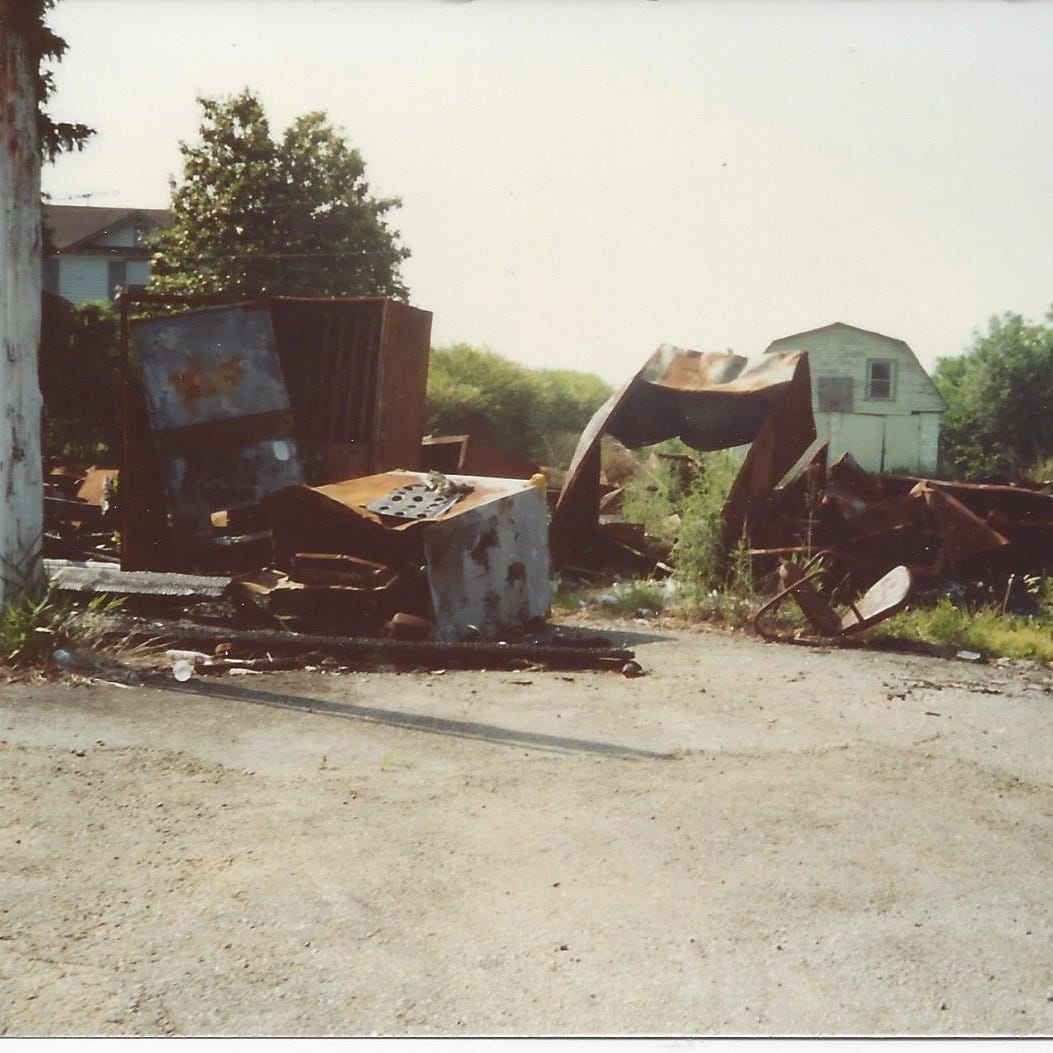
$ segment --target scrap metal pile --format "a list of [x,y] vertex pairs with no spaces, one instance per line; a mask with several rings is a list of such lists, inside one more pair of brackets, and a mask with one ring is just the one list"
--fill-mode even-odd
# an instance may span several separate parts
[[807,356],[802,352],[769,354],[763,363],[747,370],[745,358],[732,354],[708,354],[662,345],[635,375],[598,410],[581,436],[551,523],[556,559],[583,561],[600,550],[600,439],[607,434],[633,449],[676,437],[701,452],[751,444],[722,511],[725,548],[744,540],[759,570],[774,570],[781,560],[807,560],[822,550],[829,564],[865,587],[898,566],[905,566],[914,580],[935,581],[949,577],[978,578],[1043,571],[1053,565],[1053,496],[1036,487],[953,483],[915,477],[871,475],[846,454],[828,467],[826,444],[808,454],[816,439]]
[[[850,631],[904,601],[912,581],[1045,569],[1053,551],[1053,496],[1033,489],[871,475],[846,455],[828,467],[826,445],[817,449],[807,354],[773,353],[751,369],[741,356],[660,346],[635,375],[598,410],[582,434],[549,521],[544,478],[536,467],[464,436],[422,438],[431,315],[385,299],[318,300],[277,298],[246,303],[142,295],[122,297],[122,336],[125,364],[123,465],[120,477],[120,561],[94,565],[52,562],[49,571],[65,588],[184,597],[197,580],[216,583],[202,591],[232,604],[237,625],[284,639],[290,630],[329,640],[380,636],[440,646],[482,646],[538,624],[549,610],[550,567],[601,565],[610,552],[603,539],[632,536],[631,524],[606,533],[600,523],[600,450],[605,434],[634,449],[677,437],[698,451],[748,447],[721,514],[725,549],[744,542],[761,571],[826,552],[826,564],[862,588],[901,567],[875,595],[843,617],[821,610],[820,620]],[[68,541],[71,530],[90,542],[113,528],[112,473],[100,469],[76,480],[54,477],[49,502],[54,542]],[[168,312],[131,320],[134,303]],[[83,548],[54,549],[50,555],[83,556]],[[798,589],[805,574],[784,571]]]
[[1041,573],[1053,565],[1053,495],[1025,486],[955,483],[909,476],[879,476],[866,472],[847,453],[827,468],[825,444],[788,483],[771,493],[748,538],[757,557],[828,549],[845,568],[871,578],[904,564],[915,578],[927,581],[955,578],[978,580],[1028,572]]
[[[253,654],[316,650],[396,665],[410,662],[500,668],[526,663],[633,670],[632,653],[539,631],[550,605],[550,565],[545,480],[528,464],[461,435],[422,442],[431,315],[385,299],[320,300],[279,298],[243,303],[142,295],[122,298],[122,338],[125,361],[124,465],[120,477],[120,564],[81,561],[84,550],[50,550],[47,570],[60,589],[184,601],[193,596],[230,605],[227,626],[168,625],[161,634],[184,645],[236,643]],[[107,485],[96,472],[59,509],[73,526],[102,523],[104,512],[82,489]],[[130,304],[167,309],[148,317],[129,318]],[[225,668],[231,661],[224,653],[201,668]],[[524,478],[494,477],[501,468]]]

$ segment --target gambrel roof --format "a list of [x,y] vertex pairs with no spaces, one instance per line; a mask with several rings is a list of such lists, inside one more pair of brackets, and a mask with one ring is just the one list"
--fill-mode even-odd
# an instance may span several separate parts
[[946,403],[927,372],[911,348],[905,341],[876,331],[868,330],[842,322],[835,322],[827,325],[807,330],[776,339],[765,349],[765,354],[778,350],[807,350],[807,347],[791,345],[793,341],[830,330],[841,329],[868,336],[875,337],[888,342],[903,351],[915,365],[919,374],[924,377],[931,394],[946,408]]

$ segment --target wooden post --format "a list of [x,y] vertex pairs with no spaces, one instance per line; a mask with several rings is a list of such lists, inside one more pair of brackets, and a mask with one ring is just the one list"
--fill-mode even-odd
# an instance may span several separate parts
[[41,316],[41,244],[40,171],[35,84],[37,55],[18,9],[25,0],[0,0],[0,507],[0,603],[17,599],[26,591],[35,592],[42,582],[40,555],[43,511],[40,425],[41,403],[37,364]]

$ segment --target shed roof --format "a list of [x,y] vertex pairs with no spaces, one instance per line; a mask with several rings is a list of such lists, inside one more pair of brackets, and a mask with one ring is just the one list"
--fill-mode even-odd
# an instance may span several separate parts
[[875,336],[898,346],[913,360],[919,371],[925,378],[933,393],[946,410],[946,403],[927,372],[918,359],[912,348],[903,340],[882,333],[841,322],[833,323],[781,337],[771,342],[764,352],[766,354],[776,351],[795,350],[808,350],[804,347],[788,347],[789,342],[833,329],[839,328],[870,336]]
[[50,231],[54,247],[61,252],[81,245],[123,223],[142,219],[152,226],[167,226],[171,221],[171,214],[168,210],[158,209],[111,208],[96,206],[64,205],[44,204],[43,209],[43,220]]

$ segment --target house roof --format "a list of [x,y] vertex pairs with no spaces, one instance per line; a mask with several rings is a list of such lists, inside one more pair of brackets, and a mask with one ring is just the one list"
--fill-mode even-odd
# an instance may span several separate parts
[[104,233],[113,227],[129,221],[144,220],[151,226],[167,226],[171,221],[171,213],[167,210],[151,209],[110,208],[95,206],[63,205],[44,204],[43,209],[43,221],[50,231],[53,245],[60,252],[73,249]]
[[779,338],[770,343],[765,350],[765,355],[779,348],[785,350],[788,342],[832,329],[839,328],[870,336],[874,336],[900,346],[910,357],[926,380],[932,392],[946,409],[946,402],[936,387],[928,373],[921,364],[913,350],[904,340],[875,331],[866,329],[843,322],[836,322]]

